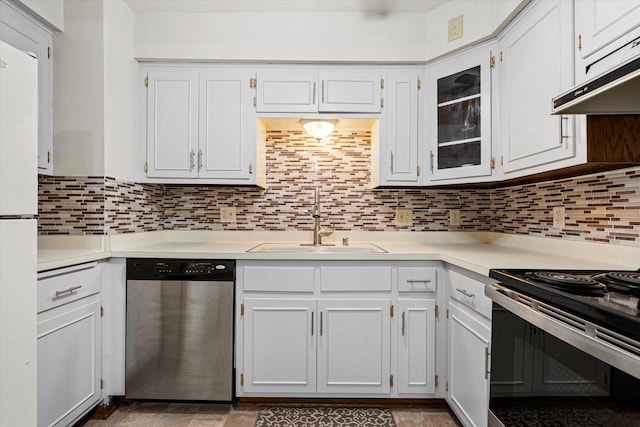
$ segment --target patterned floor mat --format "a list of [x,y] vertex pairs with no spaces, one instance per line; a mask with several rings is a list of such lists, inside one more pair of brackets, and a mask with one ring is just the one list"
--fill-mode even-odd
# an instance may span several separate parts
[[271,407],[263,409],[259,414],[255,426],[258,427],[349,427],[368,426],[394,427],[396,426],[390,409],[368,408],[347,408],[313,407],[296,408],[286,407]]

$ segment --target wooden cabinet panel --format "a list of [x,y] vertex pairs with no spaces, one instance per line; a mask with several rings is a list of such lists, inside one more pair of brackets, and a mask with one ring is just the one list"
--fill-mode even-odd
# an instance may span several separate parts
[[318,111],[318,90],[317,85],[318,75],[317,71],[296,70],[265,70],[257,73],[256,93],[256,111],[260,113],[267,112],[297,112],[301,113]]
[[398,303],[399,314],[398,347],[398,393],[416,393],[429,394],[435,392],[435,299],[400,299]]
[[330,112],[379,113],[381,110],[381,84],[382,76],[378,73],[374,71],[348,71],[320,71],[319,76],[321,87],[319,109],[320,112]]

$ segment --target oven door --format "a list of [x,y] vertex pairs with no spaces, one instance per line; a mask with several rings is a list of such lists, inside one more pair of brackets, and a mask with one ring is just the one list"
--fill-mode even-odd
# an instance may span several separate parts
[[[527,297],[514,297],[510,291],[506,291],[498,286],[504,292],[491,292],[497,288],[489,286],[486,293],[493,301],[492,317],[491,364],[489,417],[489,426],[640,426],[640,358],[633,354],[615,354],[616,350],[598,343],[586,336],[582,337],[575,336],[571,328],[554,318],[558,314],[548,315],[545,305]],[[620,357],[626,372],[608,362],[615,356]],[[595,351],[596,343],[604,348]]]

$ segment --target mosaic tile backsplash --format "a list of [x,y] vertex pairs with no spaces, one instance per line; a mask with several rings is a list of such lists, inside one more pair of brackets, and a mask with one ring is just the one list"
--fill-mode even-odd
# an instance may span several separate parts
[[[291,230],[310,229],[314,226],[311,214],[314,186],[321,187],[322,225],[339,230],[378,231],[437,231],[458,230],[493,231],[579,240],[599,241],[636,246],[640,241],[640,168],[493,190],[383,189],[370,189],[370,132],[337,131],[320,143],[299,131],[269,131],[267,137],[267,181],[265,189],[254,187],[224,187],[197,185],[136,184],[111,178],[40,177],[40,234],[114,234],[167,229],[202,230]],[[394,209],[399,208],[413,209],[413,226],[396,228]],[[552,229],[552,207],[562,205],[566,208],[565,229]],[[236,206],[237,223],[220,223],[220,207]],[[460,209],[461,227],[449,227],[448,209]]]

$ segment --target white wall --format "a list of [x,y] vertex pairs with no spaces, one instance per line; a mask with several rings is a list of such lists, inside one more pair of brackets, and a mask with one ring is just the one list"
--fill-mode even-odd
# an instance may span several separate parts
[[104,2],[104,150],[104,171],[106,176],[133,181],[135,177],[133,171],[137,170],[142,171],[144,161],[137,148],[144,145],[140,138],[140,127],[144,118],[140,112],[142,80],[139,76],[139,66],[133,55],[134,14],[121,0]]
[[[412,12],[392,13],[382,18],[357,12],[275,12],[269,13],[247,12],[187,13],[136,13],[135,44],[135,57],[144,60],[203,60],[234,61],[245,60],[268,61],[422,62],[493,35],[504,19],[529,0],[454,0],[426,13]],[[464,37],[452,43],[447,43],[447,29],[448,19],[464,14]]]
[[18,0],[29,9],[59,31],[64,31],[64,0]]
[[103,38],[103,3],[98,1],[66,0],[64,10],[65,32],[54,35],[54,115],[54,170],[57,175],[80,176],[101,176],[104,172],[104,61],[102,52]]

